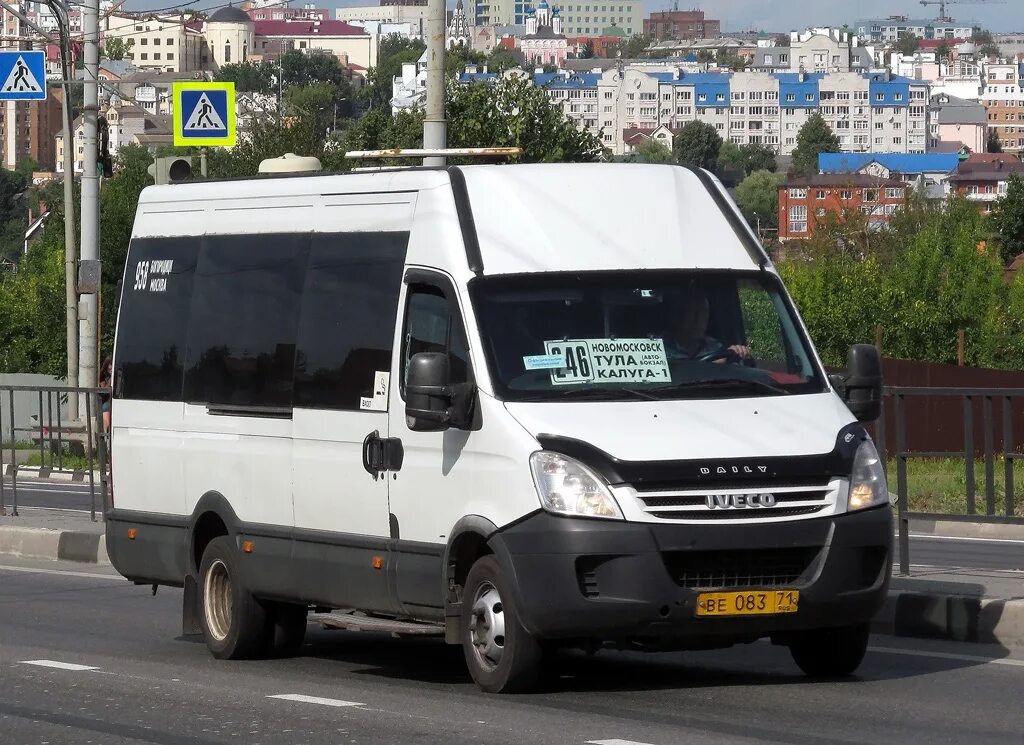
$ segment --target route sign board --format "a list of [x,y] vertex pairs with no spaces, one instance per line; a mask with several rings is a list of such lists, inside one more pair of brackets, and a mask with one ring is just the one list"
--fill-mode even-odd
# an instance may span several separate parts
[[37,51],[19,50],[6,50],[0,52],[0,100],[45,100],[47,93],[45,63],[45,52],[41,50]]
[[236,144],[236,111],[234,83],[206,82],[174,82],[173,87],[173,129],[175,146],[218,146],[231,147]]

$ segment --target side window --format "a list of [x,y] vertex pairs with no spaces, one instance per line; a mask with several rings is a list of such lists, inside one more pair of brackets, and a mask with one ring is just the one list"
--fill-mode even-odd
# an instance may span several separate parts
[[390,372],[400,289],[408,239],[408,233],[313,234],[299,324],[295,369],[295,407],[345,410],[359,410],[361,397],[372,397],[375,372]]
[[294,361],[300,301],[305,274],[309,242],[309,235],[270,235],[255,236],[204,236],[197,268],[189,328],[184,391],[186,402],[283,409],[292,407]]
[[780,308],[776,307],[774,298],[758,283],[741,282],[737,285],[746,341],[758,362],[759,367],[776,371],[786,371],[788,367],[785,336],[780,320]]
[[122,291],[115,352],[117,385],[114,394],[119,398],[156,401],[181,401],[188,318],[200,238],[178,237],[136,239],[131,242]]
[[457,309],[453,310],[441,290],[430,285],[412,285],[407,300],[407,313],[404,330],[402,384],[403,394],[410,359],[414,354],[422,352],[441,352],[449,355],[451,380],[453,384],[469,382],[470,375],[468,346],[463,324]]

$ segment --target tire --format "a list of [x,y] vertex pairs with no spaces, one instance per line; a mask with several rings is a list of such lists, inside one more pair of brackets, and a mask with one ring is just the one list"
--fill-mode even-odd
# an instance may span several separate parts
[[274,657],[292,657],[298,654],[304,641],[307,628],[307,606],[279,602],[271,605],[269,610],[274,628],[274,632],[270,652]]
[[233,540],[226,535],[211,540],[204,552],[200,567],[199,584],[202,611],[201,622],[205,642],[216,659],[256,659],[264,656],[273,638],[273,625],[264,606],[247,591],[240,578],[237,551]]
[[481,689],[490,693],[508,693],[528,690],[536,684],[542,670],[543,647],[522,625],[512,592],[494,556],[483,556],[473,565],[468,575],[463,595],[462,626],[462,647],[471,676]]
[[805,632],[790,645],[790,652],[795,662],[807,676],[817,678],[833,678],[849,676],[859,667],[865,655],[869,639],[869,624],[829,629],[822,629]]

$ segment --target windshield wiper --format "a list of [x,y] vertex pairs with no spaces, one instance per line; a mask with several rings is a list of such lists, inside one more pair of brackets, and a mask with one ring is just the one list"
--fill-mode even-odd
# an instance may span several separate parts
[[721,378],[707,378],[681,382],[671,387],[672,390],[683,389],[687,390],[721,388],[730,388],[756,390],[770,392],[776,394],[787,395],[791,392],[783,388],[761,381],[752,379],[735,377],[725,377]]
[[621,400],[627,396],[648,401],[656,401],[665,400],[661,397],[646,391],[630,387],[620,388],[591,388],[558,390],[554,389],[534,395],[517,398],[516,402],[533,402],[561,400],[567,400],[582,401],[586,400],[597,401],[610,401]]

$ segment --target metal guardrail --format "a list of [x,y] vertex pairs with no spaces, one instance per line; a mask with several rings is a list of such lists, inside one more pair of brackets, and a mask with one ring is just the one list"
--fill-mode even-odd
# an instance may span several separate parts
[[[108,503],[109,488],[107,467],[109,451],[109,433],[104,431],[101,398],[108,393],[105,389],[79,387],[75,388],[52,386],[0,386],[0,494],[0,515],[6,515],[9,503],[12,515],[18,516],[18,490],[19,452],[25,452],[28,448],[18,449],[18,443],[30,443],[32,452],[38,449],[41,468],[64,471],[74,445],[80,445],[86,464],[86,482],[90,487],[90,517],[95,522],[97,510],[104,511]],[[80,396],[80,406],[85,418],[70,422],[63,412],[70,396]],[[10,484],[6,483],[3,467],[9,455]],[[98,484],[96,477],[97,465],[99,473]],[[18,424],[19,420],[30,424]]]
[[[1024,453],[1016,452],[1014,446],[1013,399],[1024,400],[1024,388],[958,388],[891,386],[885,388],[883,399],[883,413],[877,429],[876,443],[883,463],[888,470],[888,456],[894,457],[896,464],[898,529],[899,533],[899,570],[902,575],[909,575],[909,520],[911,516],[925,514],[910,512],[907,464],[911,458],[930,459],[943,458],[962,459],[964,463],[966,510],[963,514],[941,513],[926,513],[930,517],[982,520],[1024,524],[1024,518],[1016,516],[1016,500],[1014,478],[1014,462],[1024,459]],[[962,411],[963,449],[956,451],[912,451],[907,449],[907,398],[960,398]],[[1004,460],[1004,495],[1002,505],[997,505],[995,490],[995,462],[996,458],[994,408],[997,399],[1001,405],[1002,445],[1000,454]],[[979,513],[976,468],[979,450],[975,441],[975,401],[981,401],[982,456],[984,479],[984,513]],[[888,454],[885,430],[885,408],[892,405],[895,430],[895,450]]]

